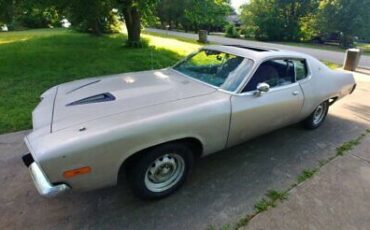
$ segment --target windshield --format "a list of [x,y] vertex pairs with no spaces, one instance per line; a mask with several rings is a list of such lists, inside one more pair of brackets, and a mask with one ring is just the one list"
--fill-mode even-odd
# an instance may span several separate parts
[[187,58],[172,68],[188,76],[209,84],[230,91],[235,91],[240,84],[251,69],[253,65],[253,61],[249,59],[242,57],[218,51],[212,50],[203,49]]

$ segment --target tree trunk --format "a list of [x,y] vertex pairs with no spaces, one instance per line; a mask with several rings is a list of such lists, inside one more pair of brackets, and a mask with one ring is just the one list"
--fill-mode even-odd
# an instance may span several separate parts
[[141,27],[141,19],[137,7],[128,7],[123,11],[126,27],[127,27],[128,37],[127,45],[131,47],[139,47],[142,45],[140,41]]
[[93,24],[92,27],[92,33],[97,36],[101,36],[102,32],[100,26],[101,26],[100,23],[99,19],[94,19],[92,23]]

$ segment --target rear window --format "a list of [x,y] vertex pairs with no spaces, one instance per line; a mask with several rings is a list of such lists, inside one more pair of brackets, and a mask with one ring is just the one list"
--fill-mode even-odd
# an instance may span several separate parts
[[293,60],[294,65],[295,75],[296,81],[298,81],[306,78],[308,74],[308,72],[306,62],[305,60]]

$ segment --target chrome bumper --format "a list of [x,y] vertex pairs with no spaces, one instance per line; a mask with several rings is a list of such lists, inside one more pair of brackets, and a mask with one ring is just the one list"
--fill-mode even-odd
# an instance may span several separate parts
[[39,194],[45,197],[55,197],[55,196],[64,192],[70,189],[69,185],[63,184],[55,185],[51,184],[49,180],[41,168],[37,163],[37,162],[33,161],[31,154],[28,154],[23,157],[23,160],[25,164],[28,168],[36,188],[38,190]]

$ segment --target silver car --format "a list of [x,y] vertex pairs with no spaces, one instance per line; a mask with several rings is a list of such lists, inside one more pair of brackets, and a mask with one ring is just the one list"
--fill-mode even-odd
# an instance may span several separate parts
[[117,184],[122,174],[127,176],[135,193],[142,198],[160,198],[172,193],[183,184],[197,158],[228,148],[270,131],[302,121],[305,128],[312,129],[319,127],[325,119],[330,105],[354,90],[356,85],[352,74],[331,70],[313,57],[301,53],[252,47],[236,46],[207,46],[189,56],[172,67],[159,70],[122,74],[75,81],[56,86],[46,91],[41,97],[41,102],[33,112],[33,131],[24,139],[31,154],[24,155],[23,160],[30,171],[37,189],[41,195],[51,197],[69,190],[91,190]]

